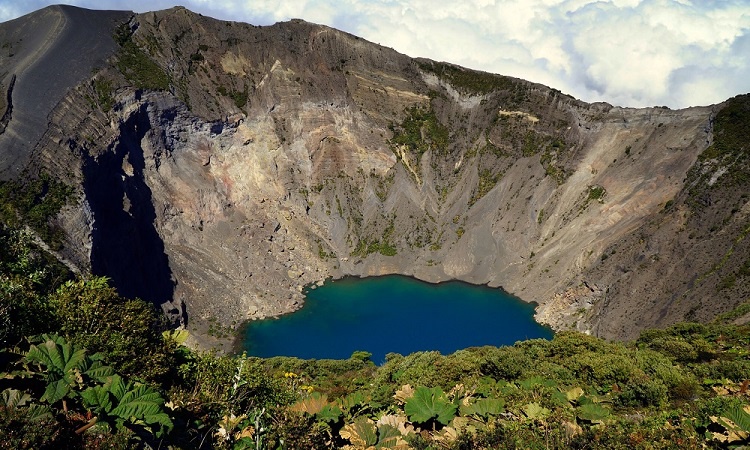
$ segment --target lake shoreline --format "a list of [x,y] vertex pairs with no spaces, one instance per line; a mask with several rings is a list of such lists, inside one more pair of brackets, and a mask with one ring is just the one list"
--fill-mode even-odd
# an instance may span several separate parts
[[[360,314],[374,314],[374,321],[387,320],[387,316],[404,305],[399,304],[382,311],[370,311],[371,307],[368,303],[378,303],[378,300],[366,300],[361,304],[353,303],[348,299],[353,295],[357,297],[367,295],[360,292],[356,286],[361,283],[369,283],[382,284],[384,289],[393,290],[387,295],[396,295],[404,290],[426,291],[425,298],[435,296],[442,297],[438,293],[446,288],[453,291],[449,296],[454,296],[461,302],[465,301],[466,295],[477,296],[480,291],[496,300],[481,300],[481,305],[467,308],[462,307],[457,309],[453,313],[469,313],[475,308],[496,308],[503,303],[507,308],[510,301],[515,309],[513,314],[519,314],[523,310],[523,316],[530,330],[545,330],[540,334],[551,337],[555,333],[549,326],[535,322],[534,313],[537,303],[526,301],[510,294],[500,287],[492,287],[488,285],[479,285],[460,280],[453,280],[433,282],[410,276],[394,274],[385,276],[365,277],[349,275],[338,278],[329,278],[323,281],[309,284],[304,289],[305,299],[297,310],[277,316],[246,321],[237,328],[232,344],[232,354],[239,354],[246,352],[251,355],[255,352],[249,350],[246,344],[249,327],[254,325],[262,328],[275,321],[280,320],[288,321],[301,311],[308,307],[310,298],[316,296],[318,288],[324,290],[343,285],[342,289],[352,290],[353,294],[342,294],[343,302],[325,314],[332,315],[341,314],[345,307],[352,307]],[[445,303],[448,299],[438,298],[437,299],[421,300],[417,305],[421,309],[420,314],[447,314],[433,311],[436,307],[451,309],[450,305]],[[359,326],[358,320],[365,319],[348,319],[336,326],[344,327],[351,326],[353,321]],[[493,312],[498,320],[507,320],[506,313]],[[308,357],[298,356],[304,359],[329,359],[327,356],[312,356]],[[282,335],[295,336],[296,328],[293,328]],[[475,321],[487,320],[486,318],[466,318],[462,320]],[[355,337],[363,331],[357,328],[350,333]],[[467,346],[486,345],[496,345],[491,342],[480,343]],[[337,356],[331,359],[346,359],[350,354]],[[387,329],[394,325],[386,322],[382,326]],[[310,337],[300,337],[300,341],[307,341]],[[370,351],[366,348],[358,348],[354,350]],[[268,345],[276,346],[279,342],[272,342]],[[499,345],[512,345],[510,341]],[[536,336],[524,336],[520,340]],[[464,347],[452,349],[451,352],[459,350]],[[393,334],[395,330],[389,330],[389,334]],[[448,314],[451,320],[454,314]],[[403,353],[394,349],[394,353]],[[376,328],[373,332],[382,331]],[[399,321],[400,317],[392,320]],[[500,303],[496,299],[503,299]],[[473,328],[471,324],[466,328]],[[519,324],[515,323],[510,328]],[[303,324],[294,326],[306,326]]]

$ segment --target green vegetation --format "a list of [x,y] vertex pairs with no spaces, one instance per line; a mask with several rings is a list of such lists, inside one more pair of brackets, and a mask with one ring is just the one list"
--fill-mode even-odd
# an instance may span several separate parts
[[537,221],[538,224],[542,224],[545,219],[545,211],[543,207],[539,212],[538,214]]
[[247,104],[248,96],[248,89],[246,85],[242,91],[238,91],[233,89],[227,90],[227,88],[223,86],[220,86],[217,88],[217,92],[222,95],[231,98],[237,108],[242,108]]
[[94,90],[96,94],[96,101],[98,106],[105,112],[110,111],[114,105],[113,88],[112,82],[108,79],[104,77],[97,77],[94,81]]
[[55,321],[55,327],[53,331],[67,338],[72,343],[95,353],[99,353],[123,375],[146,380],[160,380],[168,374],[173,361],[166,348],[162,336],[153,332],[165,329],[162,317],[150,304],[138,299],[125,299],[119,296],[113,288],[109,286],[106,278],[94,277],[86,281],[80,280],[68,281],[59,286],[56,291],[47,297],[48,306]]
[[50,222],[55,217],[62,207],[72,201],[74,189],[42,172],[37,179],[26,179],[22,177],[17,181],[0,181],[0,220],[15,227],[19,227],[23,224],[27,225],[52,248],[56,250],[62,247],[62,233],[60,229]]
[[389,354],[381,367],[373,365],[367,352],[357,351],[347,360],[304,360],[282,357],[265,359],[194,352],[177,343],[184,333],[168,333],[154,308],[140,300],[122,298],[101,278],[71,280],[32,241],[28,234],[6,223],[0,225],[0,440],[8,448],[183,448],[252,449],[341,448],[462,449],[533,448],[733,448],[750,444],[750,326],[727,323],[750,312],[750,301],[711,324],[681,323],[665,330],[648,330],[634,343],[613,343],[572,331],[558,333],[553,340],[527,340],[510,347],[477,347],[445,356],[435,352],[419,352],[409,355]]
[[393,132],[393,137],[390,142],[393,146],[406,146],[412,154],[417,155],[418,159],[422,154],[431,149],[437,153],[446,151],[449,140],[449,133],[447,128],[440,123],[432,109],[426,109],[415,106],[407,109],[407,116],[400,125],[395,125],[391,124],[389,128]]
[[[750,140],[750,93],[729,99],[724,107],[717,114],[714,121],[713,142],[704,152],[699,155],[698,160],[688,173],[687,183],[689,187],[690,203],[692,207],[701,209],[703,195],[708,191],[722,186],[737,189],[742,189],[750,183],[750,152],[747,145]],[[724,172],[712,186],[708,184],[711,178],[720,170]]]
[[727,104],[716,116],[714,123],[714,139],[713,144],[700,155],[700,161],[706,161],[712,159],[721,159],[727,161],[734,158],[741,158],[746,161],[748,157],[747,145],[750,140],[750,131],[747,126],[750,121],[750,93],[730,99]]
[[328,252],[325,251],[322,244],[320,240],[317,240],[318,254],[319,258],[323,260],[331,259],[335,259],[336,255],[334,251]]
[[562,185],[570,174],[566,172],[564,168],[560,167],[557,162],[557,152],[563,150],[564,148],[560,141],[554,141],[551,148],[546,148],[540,157],[540,161],[545,170],[546,175],[555,180],[558,186]]
[[397,250],[394,245],[384,238],[382,241],[376,239],[372,240],[368,240],[367,238],[364,238],[359,241],[357,246],[351,254],[351,256],[356,256],[365,257],[373,253],[379,253],[386,256],[394,256],[397,254]]
[[465,69],[461,67],[449,64],[429,61],[427,62],[418,62],[420,69],[437,75],[439,78],[447,80],[454,88],[461,92],[469,94],[486,94],[498,90],[510,90],[516,88],[517,84],[510,78],[500,75]]
[[[98,424],[98,430],[114,434],[135,434],[136,430],[160,437],[173,428],[173,423],[165,411],[163,398],[157,389],[141,383],[126,382],[110,367],[103,364],[101,354],[89,355],[86,349],[74,345],[58,335],[43,335],[37,338],[30,338],[21,346],[28,349],[4,353],[10,360],[10,366],[17,370],[4,374],[6,379],[24,381],[17,383],[24,391],[11,387],[3,390],[0,405],[0,421],[4,422],[18,412],[27,417],[30,423],[20,424],[11,420],[2,433],[4,438],[21,445],[15,448],[26,448],[23,435],[16,432],[21,424],[21,430],[41,421],[57,421],[45,438],[51,438],[53,445],[74,446],[75,436]],[[92,444],[91,436],[85,436],[81,442]],[[38,423],[42,427],[51,425],[46,423]],[[65,420],[57,419],[61,414]]]
[[[540,163],[545,170],[545,174],[554,180],[558,185],[562,185],[572,173],[566,170],[563,162],[568,145],[560,135],[552,134],[545,132],[534,122],[530,121],[523,112],[501,114],[496,117],[496,124],[500,128],[502,140],[513,148],[514,156],[529,157],[540,154]],[[487,145],[484,150],[491,150],[493,154],[499,158],[509,157],[499,147]]]
[[502,173],[494,175],[492,173],[489,169],[484,169],[479,172],[479,180],[478,185],[474,193],[468,203],[470,207],[475,204],[481,198],[492,190],[502,177]]
[[[433,240],[431,240],[431,245],[430,243],[429,249],[432,251],[439,251],[442,247],[442,243],[443,235],[445,230],[441,230],[437,237]],[[430,235],[430,239],[432,237],[431,233]]]
[[537,133],[533,130],[528,130],[524,137],[522,148],[522,155],[525,157],[532,156],[538,153],[546,144],[545,140],[549,139],[547,136],[541,135]]
[[139,89],[166,90],[169,88],[170,78],[162,68],[141,49],[133,39],[132,33],[127,24],[124,24],[115,31],[115,39],[121,47],[116,65],[118,69],[132,85]]
[[[135,439],[156,439],[172,429],[172,421],[165,411],[163,396],[158,385],[166,380],[175,365],[174,345],[160,335],[161,315],[143,301],[122,299],[100,278],[72,281],[68,272],[33,244],[29,234],[5,222],[0,222],[0,393],[0,439],[11,448],[64,448],[132,445]],[[96,432],[84,432],[95,425]]]
[[373,239],[371,240],[365,237],[360,239],[355,249],[352,251],[351,256],[356,256],[365,257],[373,253],[379,253],[385,256],[394,256],[397,254],[397,250],[395,246],[391,241],[394,231],[394,217],[392,217],[383,233],[382,240]]
[[375,193],[381,202],[385,201],[388,195],[388,191],[392,185],[395,177],[395,174],[392,170],[387,176],[383,177],[377,177],[377,185],[375,189]]
[[592,186],[589,186],[588,193],[588,197],[587,197],[589,201],[601,201],[606,195],[606,190],[601,186],[596,185]]
[[221,324],[215,316],[211,316],[208,320],[208,335],[214,337],[218,339],[226,339],[232,337],[234,334],[234,329],[230,326],[225,326]]
[[[714,263],[710,269],[696,279],[696,284],[701,283],[708,277],[714,274],[725,266],[735,251],[736,246],[750,234],[750,224],[748,224],[734,239],[731,246],[718,262]],[[749,263],[746,261],[739,269],[738,271],[731,273],[723,279],[721,281],[717,287],[719,291],[724,289],[731,288],[738,277],[741,278],[747,275],[747,270],[745,266]]]

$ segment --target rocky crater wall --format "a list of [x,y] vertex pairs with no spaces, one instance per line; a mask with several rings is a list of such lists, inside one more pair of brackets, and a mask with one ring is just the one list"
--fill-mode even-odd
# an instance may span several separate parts
[[[234,327],[244,320],[291,312],[303,303],[302,286],[332,277],[403,274],[434,282],[453,279],[500,287],[538,305],[537,318],[559,329],[571,327],[610,338],[630,338],[646,326],[663,326],[689,317],[705,321],[740,302],[748,284],[741,280],[725,290],[717,288],[746,254],[746,200],[718,169],[731,174],[730,165],[705,156],[713,141],[713,120],[726,104],[675,111],[664,108],[631,109],[581,102],[542,85],[425,60],[415,60],[333,29],[297,21],[262,27],[212,20],[178,7],[134,16],[116,32],[122,48],[93,77],[70,90],[52,110],[46,130],[32,152],[30,167],[47,170],[79,187],[79,203],[58,217],[68,237],[64,255],[84,270],[108,275],[123,293],[152,300],[210,342],[205,332],[210,322]],[[138,77],[137,68],[122,65],[135,54],[164,76],[152,82]],[[708,195],[723,201],[701,206],[695,201]]]

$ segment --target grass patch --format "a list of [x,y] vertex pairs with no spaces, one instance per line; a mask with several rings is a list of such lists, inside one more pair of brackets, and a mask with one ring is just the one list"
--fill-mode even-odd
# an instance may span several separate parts
[[[700,209],[703,204],[701,200],[705,193],[720,187],[731,188],[741,188],[750,184],[750,153],[748,146],[750,139],[750,94],[744,94],[728,100],[726,106],[718,112],[714,120],[713,143],[704,152],[699,155],[698,160],[690,170],[687,177],[687,185],[691,186],[689,193],[691,207]],[[719,169],[726,171],[716,181],[713,185],[708,185],[709,181]]]
[[438,152],[444,152],[447,148],[449,141],[449,132],[447,128],[439,122],[433,110],[417,107],[407,109],[407,116],[400,125],[391,124],[389,127],[393,134],[390,144],[396,146],[407,146],[411,153],[420,156],[428,150],[432,149]]
[[153,60],[133,41],[132,35],[126,23],[124,24],[115,31],[115,40],[120,44],[121,48],[118,54],[118,59],[116,65],[117,69],[124,75],[127,81],[137,88],[141,89],[162,90],[168,90],[170,83],[170,78],[162,68]]
[[110,111],[114,105],[113,86],[111,80],[103,77],[99,77],[94,80],[94,89],[96,96],[98,106],[105,112]]
[[369,255],[375,253],[379,253],[385,256],[394,256],[398,253],[396,247],[386,239],[382,241],[378,240],[368,240],[367,238],[363,238],[358,244],[354,251],[351,254],[351,256],[367,257]]
[[22,181],[12,181],[0,182],[0,214],[3,222],[17,227],[25,224],[35,231],[52,249],[59,250],[62,246],[63,233],[60,228],[50,224],[50,220],[56,216],[62,207],[72,201],[74,189],[60,181],[56,180],[46,173],[42,173],[37,179]]
[[476,190],[474,194],[469,201],[469,206],[473,206],[477,201],[492,190],[502,177],[502,174],[497,174],[493,175],[490,169],[485,169],[480,171],[479,176],[479,182]]
[[594,200],[597,201],[601,201],[606,195],[606,190],[601,186],[595,185],[593,186],[589,186],[588,195],[588,200],[590,201]]
[[509,90],[515,88],[516,84],[511,78],[500,75],[466,69],[450,64],[434,62],[418,62],[419,67],[424,71],[432,73],[436,75],[440,78],[448,81],[458,91],[469,94],[486,94],[498,90]]
[[227,90],[227,88],[223,86],[219,86],[217,89],[217,92],[222,95],[231,98],[237,108],[242,108],[247,104],[248,96],[248,90],[246,85],[243,91],[237,91],[233,89]]

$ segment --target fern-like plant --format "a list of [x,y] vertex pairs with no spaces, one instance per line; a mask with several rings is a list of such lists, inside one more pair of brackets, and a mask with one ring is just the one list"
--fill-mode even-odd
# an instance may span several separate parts
[[39,376],[46,381],[45,391],[40,400],[51,405],[63,400],[63,409],[67,410],[67,406],[64,399],[76,397],[83,389],[98,382],[103,383],[108,377],[113,375],[114,371],[100,361],[98,355],[88,356],[85,349],[79,348],[69,343],[62,337],[55,335],[41,335],[38,345],[33,343],[25,355],[24,362],[28,369],[28,375]]
[[127,425],[125,424],[143,426],[152,431],[156,430],[156,436],[160,436],[173,428],[173,423],[164,410],[164,400],[158,392],[149,386],[141,384],[127,383],[118,375],[112,375],[104,385],[89,388],[81,394],[85,406],[97,415],[90,423],[90,426],[100,420],[119,428]]
[[416,388],[413,396],[406,400],[404,410],[412,422],[423,424],[428,422],[434,420],[443,425],[447,425],[455,416],[457,408],[455,404],[451,403],[440,388],[429,388],[420,386]]

